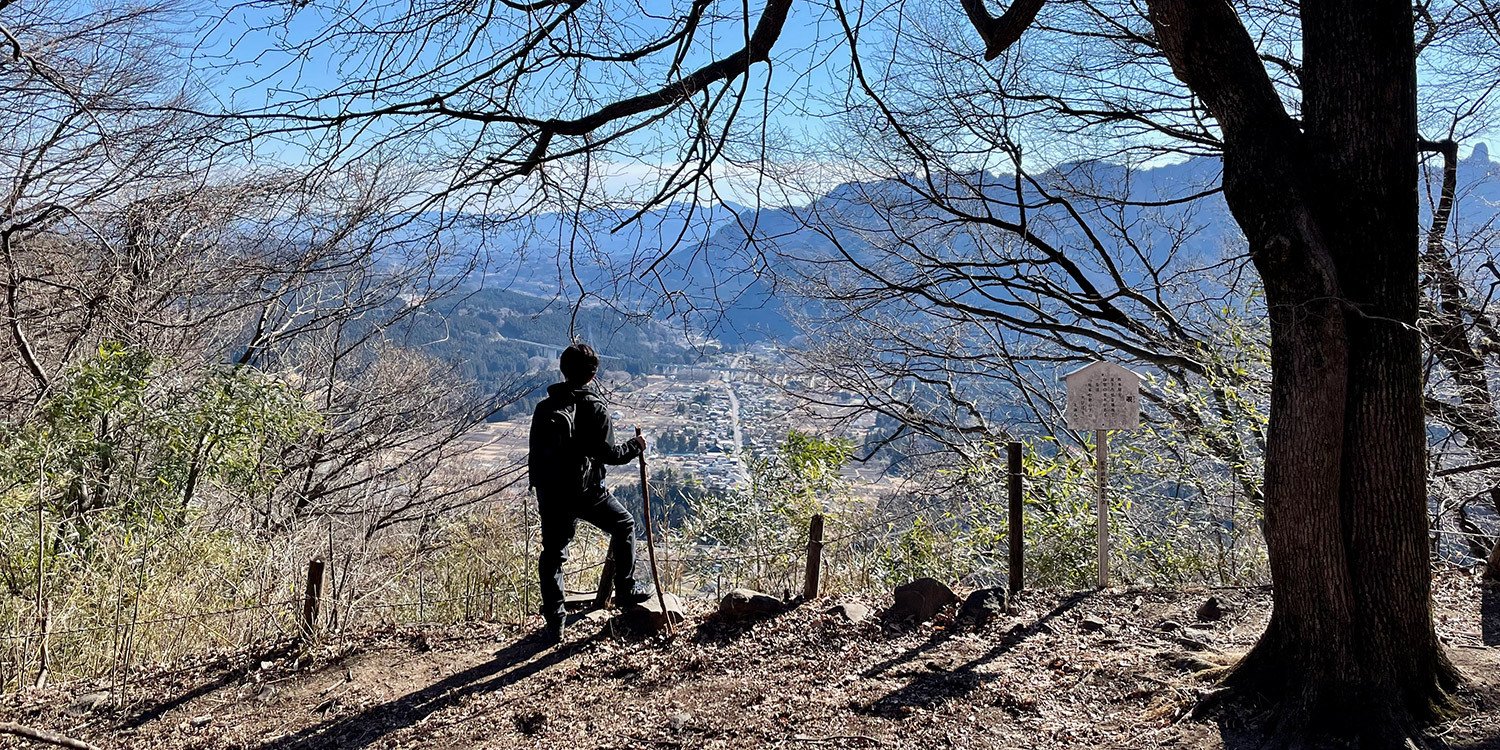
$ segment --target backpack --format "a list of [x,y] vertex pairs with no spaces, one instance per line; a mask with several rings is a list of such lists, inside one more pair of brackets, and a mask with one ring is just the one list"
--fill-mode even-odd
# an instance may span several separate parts
[[579,450],[575,437],[578,402],[572,399],[549,397],[539,403],[534,413],[529,436],[528,470],[530,486],[548,491],[579,492],[584,491],[591,461]]

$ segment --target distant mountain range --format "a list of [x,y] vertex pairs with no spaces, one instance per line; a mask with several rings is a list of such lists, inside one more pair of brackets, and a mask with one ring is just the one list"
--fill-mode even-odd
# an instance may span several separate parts
[[[496,228],[455,222],[442,241],[477,254],[484,262],[466,280],[466,292],[433,309],[422,324],[436,352],[461,357],[481,380],[527,368],[525,361],[568,343],[569,325],[632,368],[694,360],[707,336],[733,347],[759,341],[788,341],[798,334],[791,321],[793,309],[816,316],[816,305],[776,285],[800,273],[819,272],[816,261],[833,256],[836,243],[855,255],[869,250],[869,240],[887,230],[892,206],[903,217],[941,226],[919,195],[894,180],[843,184],[803,207],[751,209],[728,203],[710,206],[676,203],[634,214],[618,210],[540,214]],[[1023,190],[1030,227],[1064,248],[1083,237],[1071,222],[1056,220],[1060,206],[1047,204],[1041,191],[1065,186],[1083,211],[1110,211],[1108,224],[1133,227],[1138,242],[1152,252],[1155,227],[1187,227],[1173,263],[1202,265],[1242,249],[1241,234],[1218,193],[1185,203],[1181,200],[1218,186],[1220,166],[1216,159],[1198,158],[1148,169],[1131,169],[1105,162],[1068,163],[1034,177],[1038,186]],[[1494,221],[1500,202],[1500,167],[1481,143],[1459,165],[1460,197],[1454,219],[1461,231]],[[960,206],[1007,221],[1020,220],[1012,175],[973,174],[953,182]],[[962,256],[968,238],[931,229],[914,234],[923,241],[948,243],[947,252]],[[1134,205],[1121,207],[1087,195],[1128,196]],[[575,319],[571,303],[584,299]]]

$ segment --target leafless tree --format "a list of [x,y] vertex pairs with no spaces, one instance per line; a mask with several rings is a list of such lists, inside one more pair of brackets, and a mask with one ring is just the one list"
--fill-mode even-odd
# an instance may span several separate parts
[[[1475,96],[1421,107],[1416,73],[1485,40],[1484,4],[1377,2],[1293,3],[1016,1],[995,16],[982,0],[880,6],[771,0],[754,9],[699,1],[652,9],[625,3],[544,2],[485,6],[330,6],[347,24],[298,24],[314,5],[248,7],[239,17],[254,34],[285,30],[272,50],[288,63],[330,65],[342,75],[330,86],[294,88],[268,105],[226,117],[260,136],[294,137],[331,163],[391,144],[459,144],[421,152],[428,173],[444,176],[433,195],[461,206],[590,206],[602,197],[597,179],[611,159],[646,163],[660,175],[638,207],[702,190],[716,167],[775,150],[781,81],[766,70],[795,64],[814,78],[831,72],[797,53],[793,33],[818,18],[848,54],[838,71],[858,126],[891,149],[855,158],[891,161],[932,229],[994,234],[972,265],[969,246],[904,246],[922,235],[899,229],[886,247],[934,270],[940,286],[978,277],[1008,290],[983,316],[1072,352],[1111,347],[1162,367],[1194,368],[1189,342],[1208,320],[1183,316],[1170,292],[1157,298],[1127,275],[1114,276],[1088,235],[1063,245],[1032,230],[1027,212],[1035,199],[1080,227],[1109,227],[1109,214],[1088,215],[1074,197],[1026,180],[1026,158],[1055,164],[1084,149],[1125,160],[1200,154],[1222,155],[1218,184],[1259,279],[1270,329],[1271,386],[1262,488],[1276,604],[1270,628],[1231,678],[1236,687],[1270,692],[1279,702],[1284,739],[1312,725],[1381,743],[1413,735],[1413,725],[1444,705],[1458,678],[1433,634],[1428,570],[1426,452],[1419,324],[1418,130],[1481,119],[1493,76],[1468,76]],[[929,291],[926,278],[895,276],[847,246],[843,261],[938,310],[963,307],[964,295]],[[1023,185],[995,202],[981,178],[999,159]],[[933,89],[911,71],[919,62],[953,65],[952,87]],[[765,261],[754,241],[749,257],[714,259],[753,268]],[[281,68],[273,84],[296,78]],[[727,53],[713,42],[733,37]],[[655,262],[633,269],[649,277]]]
[[[454,298],[478,261],[472,249],[434,245],[428,217],[412,216],[413,168],[376,153],[339,171],[287,167],[223,145],[234,137],[224,122],[194,114],[204,100],[184,93],[178,56],[183,8],[170,4],[0,3],[0,160],[5,174],[0,216],[0,404],[0,448],[8,457],[46,455],[73,436],[48,431],[67,415],[71,384],[108,351],[138,352],[151,363],[128,402],[88,412],[67,467],[39,460],[0,467],[0,501],[28,508],[27,571],[6,570],[7,605],[35,597],[40,631],[46,631],[49,566],[86,564],[88,555],[57,556],[62,544],[85,548],[114,516],[159,519],[181,538],[207,528],[233,530],[238,539],[283,544],[352,517],[354,542],[382,544],[393,529],[436,529],[433,519],[480,506],[517,481],[518,468],[475,461],[467,432],[497,409],[526,395],[522,378],[485,392],[431,352],[433,341],[411,338],[406,323],[437,300]],[[275,405],[310,417],[271,437],[258,422],[273,407],[259,398],[271,390],[287,397]],[[150,432],[140,413],[154,410],[188,431],[166,435]],[[231,393],[247,381],[275,387],[243,398]],[[226,481],[229,463],[256,481]]]
[[1491,381],[1500,370],[1499,330],[1494,323],[1495,304],[1494,295],[1500,276],[1494,269],[1494,217],[1481,218],[1477,223],[1455,221],[1455,206],[1463,200],[1458,178],[1457,143],[1449,140],[1431,144],[1441,161],[1436,173],[1436,203],[1422,258],[1424,296],[1422,327],[1428,346],[1428,393],[1425,405],[1430,418],[1441,431],[1432,456],[1434,482],[1454,494],[1439,498],[1446,501],[1438,511],[1439,520],[1449,510],[1458,518],[1457,532],[1466,547],[1486,563],[1486,577],[1500,578],[1500,549],[1470,516],[1470,505],[1483,498],[1494,512],[1500,513],[1500,487],[1493,483],[1494,469],[1500,465],[1500,405]]

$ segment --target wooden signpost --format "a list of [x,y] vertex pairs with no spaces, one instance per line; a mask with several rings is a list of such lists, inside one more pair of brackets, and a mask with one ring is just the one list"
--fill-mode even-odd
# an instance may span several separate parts
[[1098,532],[1098,587],[1107,587],[1109,579],[1108,476],[1108,431],[1113,430],[1136,429],[1139,424],[1139,397],[1140,377],[1130,370],[1112,363],[1100,361],[1092,363],[1063,376],[1067,391],[1066,420],[1069,428],[1095,431],[1096,441],[1097,516]]

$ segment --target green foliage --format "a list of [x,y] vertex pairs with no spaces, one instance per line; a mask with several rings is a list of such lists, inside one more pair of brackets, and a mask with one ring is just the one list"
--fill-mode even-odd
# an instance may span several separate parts
[[[1264,574],[1264,551],[1258,536],[1259,506],[1242,498],[1234,500],[1236,485],[1230,476],[1211,484],[1201,477],[1178,477],[1175,463],[1162,461],[1156,450],[1157,434],[1145,430],[1113,433],[1110,451],[1109,523],[1110,527],[1112,580],[1124,583],[1192,584],[1205,585],[1260,581]],[[1097,480],[1092,443],[1070,448],[1044,437],[1024,442],[1024,530],[1027,585],[1085,588],[1095,584],[1097,562]],[[951,521],[954,569],[1000,579],[1008,563],[1008,510],[1005,461],[999,444],[977,453],[954,475],[954,485],[962,500],[963,512]]]
[[896,537],[893,544],[880,546],[883,552],[883,568],[880,576],[887,586],[899,585],[923,576],[931,576],[949,580],[954,579],[941,568],[949,567],[942,563],[953,559],[942,553],[947,541],[947,535],[933,523],[918,515],[911,522],[908,528]]
[[247,603],[263,592],[241,587],[262,551],[260,542],[215,523],[198,523],[207,496],[253,500],[269,496],[282,476],[284,451],[321,422],[287,385],[249,368],[214,368],[188,373],[137,348],[111,343],[61,377],[29,417],[0,423],[0,576],[7,595],[0,603],[0,618],[35,610],[38,585],[55,622],[107,623],[128,612],[196,611]]
[[[650,477],[652,512],[652,521],[659,528],[676,528],[681,526],[692,513],[694,507],[709,490],[694,476],[666,467],[653,470]],[[614,489],[614,494],[637,519],[644,518],[644,506],[639,481],[624,483]]]
[[691,532],[702,543],[739,549],[759,545],[784,546],[788,540],[804,535],[806,526],[812,515],[832,506],[844,489],[839,473],[847,462],[853,444],[841,439],[826,439],[792,430],[784,441],[769,453],[747,457],[748,486],[725,493],[705,493],[688,499],[693,510]]
[[5,424],[0,434],[0,479],[12,500],[29,495],[68,526],[81,527],[105,512],[133,525],[171,516],[180,522],[195,493],[207,486],[251,496],[267,492],[280,476],[280,464],[265,458],[319,423],[317,418],[286,385],[248,368],[211,370],[191,379],[174,373],[143,351],[109,343],[58,383],[31,420]]
[[716,556],[741,558],[715,567],[712,574],[769,590],[792,589],[800,572],[801,556],[811,515],[842,504],[845,488],[840,474],[852,451],[852,444],[842,439],[827,439],[793,430],[772,452],[748,457],[749,484],[723,494],[707,492],[688,498],[693,511],[683,529],[690,542],[715,550]]
[[[1028,584],[1079,589],[1092,586],[1096,582],[1097,504],[1093,487],[1092,453],[1055,450],[1044,453],[1033,443],[1028,443],[1023,462],[1026,488],[1023,523]],[[1120,509],[1112,507],[1110,516],[1112,521],[1111,534],[1118,539],[1115,529]],[[1117,504],[1125,502],[1119,495],[1111,499]],[[1056,448],[1053,444],[1043,441],[1041,447]]]
[[839,494],[844,490],[841,474],[853,450],[853,442],[842,439],[826,439],[793,429],[775,450],[767,454],[750,456],[747,461],[750,478],[750,492],[753,501],[778,513],[795,525],[804,525],[812,515],[830,506],[828,499]]

